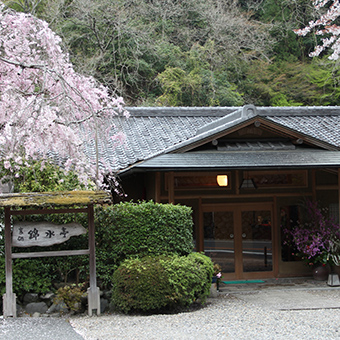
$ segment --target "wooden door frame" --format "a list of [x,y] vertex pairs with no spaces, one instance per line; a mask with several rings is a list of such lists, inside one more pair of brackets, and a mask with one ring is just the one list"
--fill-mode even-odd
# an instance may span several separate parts
[[[279,247],[276,216],[275,210],[276,206],[275,202],[265,202],[257,203],[251,202],[216,204],[202,204],[200,208],[200,218],[203,222],[203,212],[217,212],[230,211],[234,212],[234,226],[242,225],[241,211],[256,210],[269,210],[271,213],[271,224],[272,246],[272,263],[273,267],[271,271],[265,272],[243,272],[242,232],[242,228],[234,228],[234,235],[235,273],[223,273],[223,279],[245,279],[268,278],[276,277],[278,270],[278,245]],[[198,234],[203,236],[203,240],[198,240],[199,245],[204,245],[204,238],[203,223],[201,223],[201,232]],[[204,247],[199,250],[204,252]]]

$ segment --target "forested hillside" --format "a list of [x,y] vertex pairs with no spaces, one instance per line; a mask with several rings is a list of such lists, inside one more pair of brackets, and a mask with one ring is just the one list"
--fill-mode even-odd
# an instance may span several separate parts
[[326,54],[313,59],[308,56],[317,43],[315,34],[299,38],[292,29],[302,28],[318,15],[310,0],[120,0],[15,0],[4,3],[19,11],[29,12],[49,22],[51,28],[61,36],[78,71],[93,76],[111,88],[113,93],[123,96],[127,105],[200,106],[235,106],[247,104],[279,106],[296,105],[337,105],[340,92],[338,88],[339,78],[339,68],[335,62],[328,59]]

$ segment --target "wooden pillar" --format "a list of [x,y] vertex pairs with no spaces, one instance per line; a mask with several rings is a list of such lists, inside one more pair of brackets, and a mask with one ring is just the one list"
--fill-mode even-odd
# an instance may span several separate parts
[[202,199],[203,198],[199,197],[199,213],[198,230],[196,230],[197,239],[196,242],[196,247],[198,252],[203,252],[204,250],[204,225],[203,216],[202,203]]
[[100,292],[97,286],[96,275],[96,267],[95,244],[95,238],[94,215],[94,210],[93,205],[88,205],[88,215],[89,237],[89,252],[90,252],[89,256],[90,282],[90,286],[88,289],[88,315],[91,316],[94,309],[95,311],[96,309],[97,315],[100,315]]
[[240,193],[239,186],[240,188],[240,170],[236,170],[235,173],[235,191],[236,195],[239,195]]
[[155,177],[155,191],[154,195],[155,199],[155,202],[160,203],[161,189],[161,176],[160,172],[156,172]]
[[339,220],[340,222],[340,168],[338,168],[338,208]]
[[279,272],[279,249],[281,249],[280,240],[281,239],[280,234],[281,229],[280,224],[278,220],[278,215],[277,198],[275,195],[273,198],[273,206],[272,227],[272,251],[273,269],[274,277],[277,277]]
[[168,203],[170,203],[174,204],[175,201],[174,196],[174,172],[170,172],[168,176]]
[[16,317],[16,296],[13,292],[13,282],[12,259],[12,252],[11,219],[10,221],[11,212],[9,207],[5,207],[5,260],[6,282],[6,292],[3,297],[3,317]]
[[241,215],[242,210],[241,207],[236,207],[234,210],[234,254],[235,272],[235,276],[238,280],[239,279],[243,278],[243,254],[242,233],[242,213]]
[[312,197],[315,202],[317,200],[316,189],[316,170],[314,169],[312,169],[312,193],[313,197]]

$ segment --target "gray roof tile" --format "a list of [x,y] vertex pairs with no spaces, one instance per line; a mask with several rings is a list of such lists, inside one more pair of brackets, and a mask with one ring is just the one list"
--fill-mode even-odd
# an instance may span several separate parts
[[335,146],[340,147],[340,115],[309,116],[293,116],[283,116],[285,117],[278,116],[274,117],[272,116],[267,118],[279,124],[301,133],[325,142]]
[[[243,116],[239,117],[234,113],[243,109],[239,107],[184,108],[168,108],[160,107],[140,108],[126,108],[131,114],[130,118],[120,117],[115,117],[110,121],[106,121],[103,125],[103,130],[115,125],[110,131],[113,134],[121,130],[126,134],[126,141],[123,145],[115,146],[113,141],[102,138],[99,142],[100,157],[114,172],[118,172],[142,161],[164,153],[175,152],[179,147],[188,145],[203,138],[207,138],[217,131],[227,132],[229,128],[248,120],[250,116]],[[311,137],[318,141],[340,148],[340,108],[334,107],[256,107],[256,114],[278,125],[302,135]],[[94,159],[94,145],[87,144],[88,157]],[[224,118],[228,115],[236,119]],[[220,124],[214,124],[217,120]]]

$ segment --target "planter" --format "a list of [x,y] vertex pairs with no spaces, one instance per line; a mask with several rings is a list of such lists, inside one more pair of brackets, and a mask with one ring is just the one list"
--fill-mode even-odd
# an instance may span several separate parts
[[216,298],[218,295],[218,291],[216,285],[216,283],[212,283],[211,285],[210,292],[210,296],[208,297],[212,298]]
[[318,281],[325,281],[327,280],[330,273],[331,273],[331,269],[329,265],[327,263],[326,265],[322,264],[318,264],[314,266],[313,267],[313,271],[312,269],[313,277],[314,279]]
[[328,280],[327,285],[328,283],[328,285],[333,287],[340,286],[340,283],[338,274],[332,273],[330,275],[329,273]]
[[217,276],[213,276],[212,279],[212,285],[213,283],[216,287],[217,291],[219,291],[219,281]]

